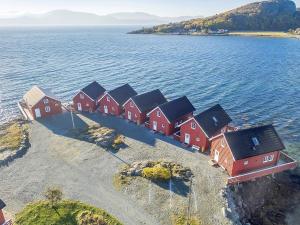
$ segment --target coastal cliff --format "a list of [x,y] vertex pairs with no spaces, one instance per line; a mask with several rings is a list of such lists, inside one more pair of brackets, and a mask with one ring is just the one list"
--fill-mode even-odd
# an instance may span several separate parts
[[199,32],[206,33],[210,31],[224,30],[227,31],[286,31],[300,27],[300,11],[296,8],[296,4],[290,0],[270,0],[259,2],[251,3],[229,11],[205,18],[194,19],[177,23],[173,23],[160,25],[149,28],[144,28],[129,33],[136,34],[167,33],[174,34],[183,34]]

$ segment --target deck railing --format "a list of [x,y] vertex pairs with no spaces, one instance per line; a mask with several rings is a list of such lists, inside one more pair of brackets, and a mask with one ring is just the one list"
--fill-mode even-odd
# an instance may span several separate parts
[[262,169],[249,172],[239,175],[233,177],[229,177],[227,180],[227,184],[232,184],[239,183],[251,180],[253,180],[260,177],[285,171],[285,170],[289,170],[294,169],[298,166],[297,161],[293,159],[283,152],[281,152],[280,155],[280,161],[277,165]]

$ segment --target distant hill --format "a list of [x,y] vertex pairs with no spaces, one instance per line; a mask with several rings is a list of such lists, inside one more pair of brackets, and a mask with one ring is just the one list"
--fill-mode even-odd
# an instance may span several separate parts
[[155,26],[151,28],[144,28],[140,30],[131,32],[134,33],[186,33],[190,31],[196,31],[225,29],[231,31],[286,31],[300,27],[300,12],[293,1],[289,0],[270,0],[268,1],[264,1],[252,3],[243,6],[214,16],[189,20],[176,23],[172,23]]
[[26,15],[13,18],[0,18],[0,26],[37,25],[101,25],[152,25],[160,23],[164,23],[177,22],[184,20],[192,19],[194,17],[162,17],[141,12],[132,12],[117,13],[105,15],[101,16],[96,14],[81,12],[77,12],[66,10],[56,10],[44,14],[34,15]]

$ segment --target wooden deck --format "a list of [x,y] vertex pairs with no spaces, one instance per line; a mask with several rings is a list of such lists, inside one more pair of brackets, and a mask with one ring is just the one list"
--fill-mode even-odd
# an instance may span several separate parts
[[257,178],[277,173],[287,170],[295,169],[298,165],[297,161],[293,159],[283,152],[280,152],[280,159],[277,164],[277,165],[257,170],[242,174],[237,176],[232,177],[228,177],[227,184],[230,185],[247,181],[254,180]]

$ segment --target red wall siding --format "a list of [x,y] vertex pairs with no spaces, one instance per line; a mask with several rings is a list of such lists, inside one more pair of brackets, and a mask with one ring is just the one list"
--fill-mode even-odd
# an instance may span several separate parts
[[[150,129],[153,129],[153,121],[156,121],[157,123],[157,131],[169,136],[170,135],[171,135],[178,130],[180,129],[175,127],[176,122],[180,123],[186,120],[192,116],[194,114],[192,113],[188,114],[177,119],[177,120],[170,124],[163,114],[159,108],[158,108],[152,112],[151,113],[149,116],[150,118],[149,123],[150,121]],[[160,117],[157,116],[157,111],[160,111]]]
[[[232,172],[231,176],[239,175],[239,174],[251,171],[258,169],[267,167],[272,166],[276,164],[279,158],[279,153],[277,150],[276,152],[272,152],[256,156],[245,159],[235,161]],[[263,162],[265,156],[271,156],[269,155],[274,155],[273,161],[269,162]],[[244,165],[245,160],[246,161],[248,161],[248,165]]]
[[[125,115],[125,119],[135,122],[139,124],[141,124],[141,117],[140,119],[141,114],[138,109],[136,105],[134,104],[132,100],[129,100],[124,106]],[[129,118],[128,113],[131,112],[131,119]]]
[[232,168],[234,163],[234,160],[230,150],[222,134],[221,136],[212,140],[211,145],[211,149],[210,158],[214,160],[216,149],[219,153],[219,158],[218,163],[222,168],[226,169],[229,174],[233,173],[232,172]]
[[104,107],[107,106],[108,110],[108,114],[115,115],[121,115],[123,112],[123,108],[116,102],[110,97],[110,101],[108,101],[107,97],[110,95],[106,94],[105,94],[103,98],[98,102],[100,112],[105,113]]
[[[279,158],[279,152],[272,152],[240,160],[234,161],[231,151],[226,142],[223,136],[219,136],[221,137],[216,138],[212,141],[211,148],[211,159],[214,159],[216,149],[218,152],[219,150],[219,159],[218,164],[225,169],[226,169],[230,176],[235,176],[240,174],[267,167],[271,166],[276,164]],[[270,155],[274,155],[274,157],[273,161],[265,163],[263,163],[264,157]],[[247,165],[243,165],[245,161],[249,161]],[[222,142],[223,139],[223,144]]]
[[[95,101],[94,101],[84,93],[83,92],[79,92],[73,99],[74,108],[78,111],[79,111],[78,107],[78,103],[82,104],[81,105],[82,111],[87,111],[85,112],[93,111],[93,112],[97,109],[97,105]],[[82,94],[84,98],[82,99],[80,98],[80,94]]]
[[[189,134],[190,136],[190,142],[189,146],[190,146],[194,145],[198,147],[203,151],[208,149],[209,147],[209,141],[208,139],[200,127],[196,122],[195,119],[193,119],[188,122],[184,124],[180,127],[180,141],[183,143],[185,143],[185,134]],[[196,124],[196,128],[194,129],[192,129],[192,123],[194,123]]]
[[[41,114],[41,118],[51,116],[53,115],[62,113],[62,109],[61,102],[50,98],[46,96],[43,99],[34,106],[30,108],[29,106],[29,108],[31,112],[32,116],[33,114],[34,119],[38,119],[36,118],[35,109],[39,109]],[[49,106],[50,108],[50,112],[46,112],[45,109],[46,106]],[[48,99],[48,103],[45,104],[44,101],[44,99]]]
[[4,224],[5,220],[2,210],[0,210],[0,224]]

